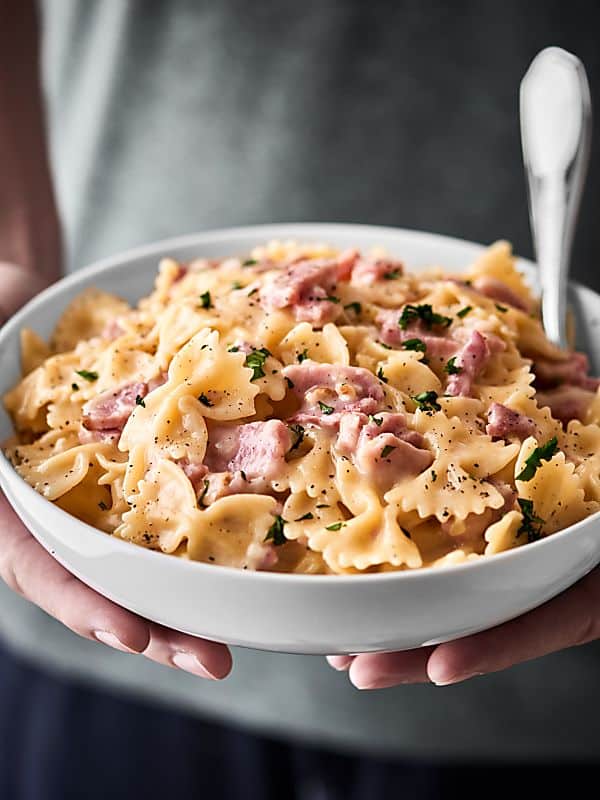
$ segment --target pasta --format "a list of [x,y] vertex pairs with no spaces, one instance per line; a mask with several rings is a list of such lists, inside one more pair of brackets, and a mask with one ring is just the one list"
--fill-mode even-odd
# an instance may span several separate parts
[[23,379],[3,397],[16,433],[5,449],[19,474],[46,498],[109,535],[174,556],[239,568],[312,574],[381,572],[466,563],[533,542],[600,510],[600,391],[583,353],[560,351],[543,336],[538,304],[515,265],[509,244],[500,241],[458,276],[436,267],[415,275],[383,252],[338,251],[328,245],[273,241],[244,256],[188,262],[162,259],[153,292],[134,307],[107,293],[89,288],[66,308],[47,344],[30,329],[21,333]]

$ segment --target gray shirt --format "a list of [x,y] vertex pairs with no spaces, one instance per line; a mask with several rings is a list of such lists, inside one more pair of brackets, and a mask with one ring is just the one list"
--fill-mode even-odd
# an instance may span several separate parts
[[[313,220],[372,222],[427,229],[485,241],[503,236],[512,239],[525,255],[529,247],[516,115],[516,87],[535,49],[555,40],[559,4],[547,3],[544,18],[535,18],[517,1],[500,4],[460,3],[463,14],[441,4],[309,0],[254,3],[238,0],[206,2],[45,1],[44,58],[54,170],[67,237],[69,270],[136,244],[191,231],[255,222]],[[4,638],[23,654],[84,681],[101,683],[203,716],[334,747],[428,759],[588,759],[598,757],[600,648],[596,643],[453,687],[414,686],[360,693],[320,658],[236,650],[234,674],[219,685],[81,640],[1,586],[0,625]],[[578,245],[580,275],[600,248],[600,232],[587,211]],[[594,26],[590,23],[572,45],[598,73]]]

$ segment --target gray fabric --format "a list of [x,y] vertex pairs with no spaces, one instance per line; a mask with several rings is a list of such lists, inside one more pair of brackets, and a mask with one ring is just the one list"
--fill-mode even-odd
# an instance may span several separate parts
[[[582,54],[593,77],[600,77],[593,12],[586,4],[570,3],[570,19],[579,19],[580,27],[565,30],[558,2],[541,4],[497,3],[290,2],[96,2],[48,0],[45,5],[45,63],[55,172],[68,236],[70,269],[135,244],[185,232],[242,223],[302,220],[362,221],[428,229],[485,241],[505,235],[528,255],[527,218],[516,117],[516,86],[533,52],[548,43],[564,44]],[[321,659],[237,651],[235,673],[219,686],[80,640],[1,587],[1,628],[6,639],[22,653],[86,680],[100,681],[193,711],[261,729],[345,747],[428,758],[589,759],[597,757],[600,728],[597,688],[600,648],[593,644],[455,687],[413,686],[376,693],[356,692]],[[578,243],[578,276],[600,285],[590,268],[600,247],[600,229],[594,220],[599,181],[591,181]]]

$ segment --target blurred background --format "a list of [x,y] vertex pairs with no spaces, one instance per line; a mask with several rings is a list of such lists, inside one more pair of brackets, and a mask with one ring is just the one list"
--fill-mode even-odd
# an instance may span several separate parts
[[[518,84],[537,50],[555,44],[577,53],[587,67],[594,105],[600,107],[599,4],[583,0],[418,2],[315,0],[248,3],[244,0],[153,2],[45,0],[43,5],[44,60],[55,168],[60,202],[69,236],[70,268],[149,240],[208,228],[274,221],[352,221],[425,229],[484,242],[503,237],[511,240],[521,255],[532,255],[522,169],[518,120]],[[595,135],[590,172],[575,247],[575,276],[600,289],[600,271],[595,267],[600,246],[600,227],[597,222],[600,193],[600,139]]]

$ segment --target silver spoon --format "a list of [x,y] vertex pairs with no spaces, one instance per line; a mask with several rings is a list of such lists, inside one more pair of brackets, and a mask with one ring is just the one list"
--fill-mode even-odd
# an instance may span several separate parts
[[549,340],[564,348],[568,346],[567,327],[567,283],[574,230],[589,160],[592,115],[589,87],[584,67],[577,57],[558,47],[548,47],[535,57],[521,82],[520,91],[521,136],[528,191],[530,219],[542,290],[542,308],[544,328]]

